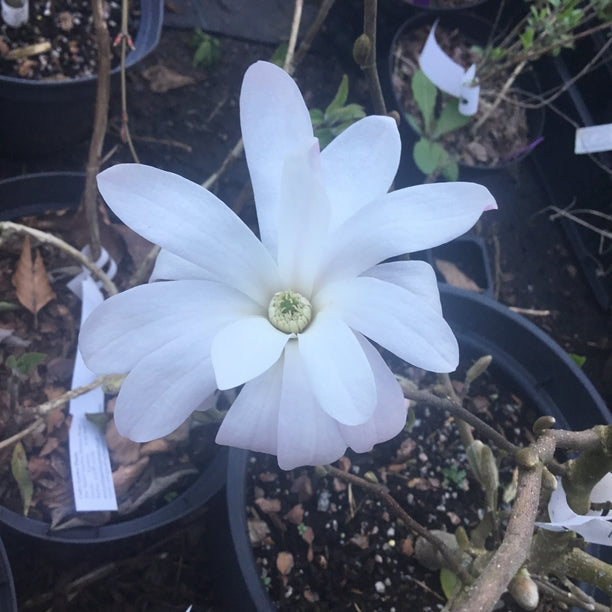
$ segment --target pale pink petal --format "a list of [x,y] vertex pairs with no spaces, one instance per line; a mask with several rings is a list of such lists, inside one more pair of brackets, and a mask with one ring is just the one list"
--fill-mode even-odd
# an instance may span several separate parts
[[334,139],[321,153],[321,160],[327,193],[332,205],[332,226],[336,227],[369,202],[382,196],[388,191],[396,174],[400,159],[401,143],[396,121],[389,117],[377,116],[370,116],[356,122]]
[[284,364],[278,426],[278,461],[280,469],[289,470],[300,466],[326,464],[340,458],[346,449],[346,445],[340,433],[338,423],[319,407],[310,387],[299,352],[296,339],[287,344],[284,354]]
[[260,376],[246,383],[233,403],[220,426],[216,439],[217,443],[244,449],[277,455],[277,447],[278,419],[283,368],[282,358]]
[[290,76],[280,68],[270,63],[260,61],[249,67],[244,76],[240,100],[240,119],[246,157],[254,193],[260,232],[262,241],[275,257],[277,247],[278,217],[281,204],[281,182],[284,160],[289,153],[313,137],[313,131],[309,114],[298,87]]
[[442,313],[437,279],[433,268],[427,262],[416,260],[397,261],[382,263],[364,272],[362,276],[368,276],[398,285],[423,300],[427,305],[441,314]]
[[168,435],[183,423],[194,410],[200,408],[203,401],[212,396],[216,389],[215,379],[209,355],[209,347],[202,345],[202,338],[197,335],[185,333],[145,357],[130,371],[121,388],[115,407],[114,417],[119,433],[137,442],[145,442]]
[[374,445],[389,440],[399,434],[406,424],[407,411],[403,394],[400,385],[380,354],[363,336],[357,335],[373,371],[376,384],[377,399],[376,410],[370,419],[362,425],[350,426],[340,424],[340,431],[347,444],[356,452],[360,453],[370,451]]
[[123,373],[129,371],[144,357],[187,332],[202,339],[207,339],[209,349],[212,335],[221,327],[236,319],[258,313],[259,307],[241,293],[230,287],[207,281],[170,281],[139,286],[108,299],[95,309],[83,324],[79,338],[79,348],[88,367],[96,373]]
[[484,210],[496,205],[493,197],[485,187],[471,183],[435,183],[411,187],[392,192],[368,204],[355,213],[330,236],[330,245],[320,283],[360,274],[369,268],[389,258],[433,247],[453,239],[464,233],[474,225]]
[[402,359],[418,367],[435,372],[450,372],[457,368],[459,354],[457,342],[450,327],[438,312],[430,307],[425,301],[399,286],[370,277],[359,277],[337,282],[321,291],[313,304],[316,309],[328,309],[346,322],[349,326],[390,351]]
[[121,164],[111,167],[98,175],[98,187],[106,202],[122,221],[144,237],[172,253],[205,269],[213,279],[235,287],[266,307],[270,294],[278,284],[278,276],[275,264],[267,250],[243,222],[214,195],[199,185],[177,175],[141,164]]
[[342,320],[326,312],[320,312],[305,331],[297,336],[300,354],[310,387],[320,406],[329,416],[346,425],[359,425],[370,419],[376,406],[376,386],[371,367],[356,336]]
[[252,316],[239,319],[220,329],[213,339],[211,352],[213,365],[219,389],[229,389],[240,385],[260,375],[273,365],[279,358],[290,335],[277,330],[264,316]]
[[278,259],[279,271],[285,286],[306,295],[311,294],[313,281],[318,272],[322,253],[322,245],[328,233],[330,211],[322,180],[318,141],[312,137],[306,144],[286,156],[283,170],[281,191],[283,204],[279,214]]

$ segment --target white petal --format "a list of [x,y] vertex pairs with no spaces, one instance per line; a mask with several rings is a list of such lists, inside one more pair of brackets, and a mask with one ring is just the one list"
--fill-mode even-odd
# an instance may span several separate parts
[[202,346],[201,339],[193,334],[186,333],[148,355],[133,368],[123,383],[116,403],[114,415],[119,434],[138,442],[145,442],[168,435],[183,423],[187,417],[215,392],[216,384],[207,346]]
[[327,237],[330,213],[328,200],[323,187],[320,163],[319,144],[315,138],[311,138],[306,144],[289,154],[285,161],[282,178],[282,204],[279,214],[278,263],[280,274],[286,286],[305,295],[310,295],[314,278],[319,269],[323,241]]
[[214,195],[199,185],[174,174],[140,164],[122,164],[111,167],[98,175],[98,187],[104,199],[121,220],[141,235],[171,252],[207,270],[212,278],[239,289],[266,307],[270,294],[277,290],[278,278],[274,262],[267,251],[256,237],[238,217]]
[[287,154],[313,136],[312,125],[308,111],[298,88],[292,78],[280,68],[268,62],[257,62],[246,71],[242,86],[240,101],[241,127],[247,161],[255,198],[261,239],[272,254],[276,256],[279,209],[281,200],[281,179],[284,161]]
[[154,267],[148,282],[153,282],[157,280],[214,280],[213,275],[207,270],[166,250],[162,249],[157,256]]
[[278,418],[283,367],[283,360],[281,359],[263,374],[245,384],[238,396],[230,408],[221,425],[216,438],[217,443],[244,449],[277,455],[277,445]]
[[458,344],[449,326],[438,312],[429,307],[427,303],[399,286],[369,277],[359,277],[330,285],[320,292],[313,305],[318,311],[328,309],[346,322],[350,327],[386,348],[402,359],[419,367],[436,372],[452,372],[458,365]]
[[324,264],[325,273],[320,282],[327,282],[360,273],[388,258],[433,247],[455,238],[464,233],[473,226],[484,210],[496,207],[493,197],[485,187],[471,183],[435,183],[405,188],[388,194],[364,206],[339,227],[330,237],[330,249]]
[[346,443],[356,452],[360,453],[370,451],[375,444],[389,440],[397,435],[405,426],[407,413],[404,397],[399,383],[377,350],[365,339],[358,334],[359,341],[368,359],[374,375],[376,384],[377,402],[375,411],[371,418],[362,425],[354,426],[340,425],[340,430]]
[[220,330],[213,339],[211,352],[213,365],[219,389],[229,389],[240,385],[260,375],[273,365],[279,358],[288,339],[289,335],[278,330],[263,316],[250,316],[233,322]]
[[220,327],[238,318],[256,313],[259,307],[241,293],[229,287],[206,281],[170,281],[139,286],[110,298],[97,307],[83,324],[79,338],[79,348],[88,367],[96,373],[118,373],[130,371],[141,359],[187,331],[200,338],[207,338]]
[[338,423],[328,415],[319,407],[310,387],[299,352],[296,341],[290,341],[285,349],[283,374],[278,427],[278,462],[281,469],[288,470],[301,466],[326,464],[340,458],[346,449],[346,445],[339,431]]
[[409,261],[398,261],[382,263],[364,272],[362,276],[368,276],[398,285],[421,299],[437,312],[442,313],[439,291],[435,271],[427,262],[416,260]]
[[401,142],[396,123],[391,117],[369,116],[353,124],[333,140],[321,153],[321,160],[327,193],[332,205],[332,226],[337,226],[369,202],[384,195],[390,187],[398,168],[401,150]]
[[591,492],[590,498],[592,503],[603,503],[612,501],[612,473],[608,473],[594,486]]
[[322,409],[331,417],[346,425],[358,425],[367,421],[372,415],[376,406],[376,387],[371,367],[354,333],[339,319],[328,313],[322,312],[317,315],[305,332],[298,335],[299,352],[313,393]]

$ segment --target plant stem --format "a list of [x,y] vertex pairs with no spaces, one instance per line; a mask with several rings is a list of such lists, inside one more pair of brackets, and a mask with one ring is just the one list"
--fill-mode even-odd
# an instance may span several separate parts
[[295,0],[294,7],[294,12],[291,27],[286,56],[283,69],[291,75],[292,65],[302,14],[303,6],[303,0]]
[[493,111],[498,107],[507,92],[528,62],[525,60],[518,64],[497,95],[493,103],[481,116],[474,124],[471,130],[473,134],[479,129],[490,116]]
[[461,405],[449,399],[437,397],[427,391],[413,390],[402,386],[403,391],[406,398],[425,404],[440,410],[445,410],[472,426],[484,437],[488,439],[495,444],[498,448],[513,454],[520,448],[506,439],[506,438],[475,415],[461,406]]
[[89,384],[70,390],[56,398],[38,405],[34,408],[40,416],[27,427],[23,430],[14,435],[9,438],[0,441],[0,450],[1,450],[15,443],[33,431],[44,422],[44,416],[56,409],[60,408],[65,403],[102,385],[106,376],[102,375],[97,378]]
[[517,495],[512,509],[503,541],[478,578],[469,588],[464,591],[453,608],[453,612],[486,612],[492,610],[510,581],[521,567],[528,555],[539,503],[542,472],[544,463],[548,463],[552,458],[555,448],[554,437],[547,432],[531,445],[540,459],[534,468],[519,467],[519,478]]
[[49,233],[17,223],[6,221],[0,222],[0,231],[12,232],[24,235],[29,235],[37,239],[41,242],[58,248],[71,256],[92,273],[102,284],[107,293],[111,295],[118,293],[117,287],[115,285],[102,270],[75,248],[61,239]]
[[369,42],[369,52],[364,62],[359,64],[362,70],[366,79],[372,101],[374,113],[381,115],[387,115],[386,105],[383,96],[377,69],[376,61],[377,17],[377,0],[364,0],[364,34],[367,38]]
[[102,0],[91,0],[93,18],[97,48],[98,69],[97,90],[93,131],[86,170],[86,182],[82,203],[84,207],[89,233],[89,243],[92,259],[97,260],[100,255],[101,247],[97,206],[97,192],[96,177],[99,171],[102,151],[107,125],[110,91],[110,37],[105,19]]
[[128,29],[129,5],[129,0],[122,0],[122,10],[121,31],[120,35],[121,39],[120,67],[121,91],[122,121],[121,132],[122,137],[128,145],[131,155],[136,163],[140,163],[139,159],[132,141],[128,123],[127,100],[126,71],[125,63],[128,45],[132,47]]
[[341,479],[354,484],[376,495],[386,505],[411,529],[426,540],[439,551],[448,565],[449,568],[465,585],[473,583],[473,578],[464,567],[458,564],[452,552],[440,539],[435,536],[427,529],[410,516],[387,490],[386,487],[380,484],[372,483],[360,477],[330,465],[325,466],[327,472]]

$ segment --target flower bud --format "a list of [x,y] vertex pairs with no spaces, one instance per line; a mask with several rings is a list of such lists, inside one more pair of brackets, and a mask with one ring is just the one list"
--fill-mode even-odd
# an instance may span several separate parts
[[508,590],[518,604],[525,610],[532,611],[537,608],[539,601],[539,594],[537,586],[530,576],[528,572],[525,568],[521,568],[508,585]]
[[353,47],[353,57],[356,63],[361,66],[366,64],[371,52],[371,42],[368,36],[363,32],[356,40]]
[[487,370],[492,361],[492,355],[486,355],[481,357],[467,370],[465,378],[465,384],[469,385],[477,378]]

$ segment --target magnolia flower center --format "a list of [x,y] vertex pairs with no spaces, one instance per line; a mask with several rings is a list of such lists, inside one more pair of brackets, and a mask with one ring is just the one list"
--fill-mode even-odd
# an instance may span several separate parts
[[268,312],[269,321],[279,330],[288,333],[298,333],[304,330],[310,322],[312,315],[312,307],[310,301],[298,292],[290,291],[282,291],[274,294],[269,305]]

